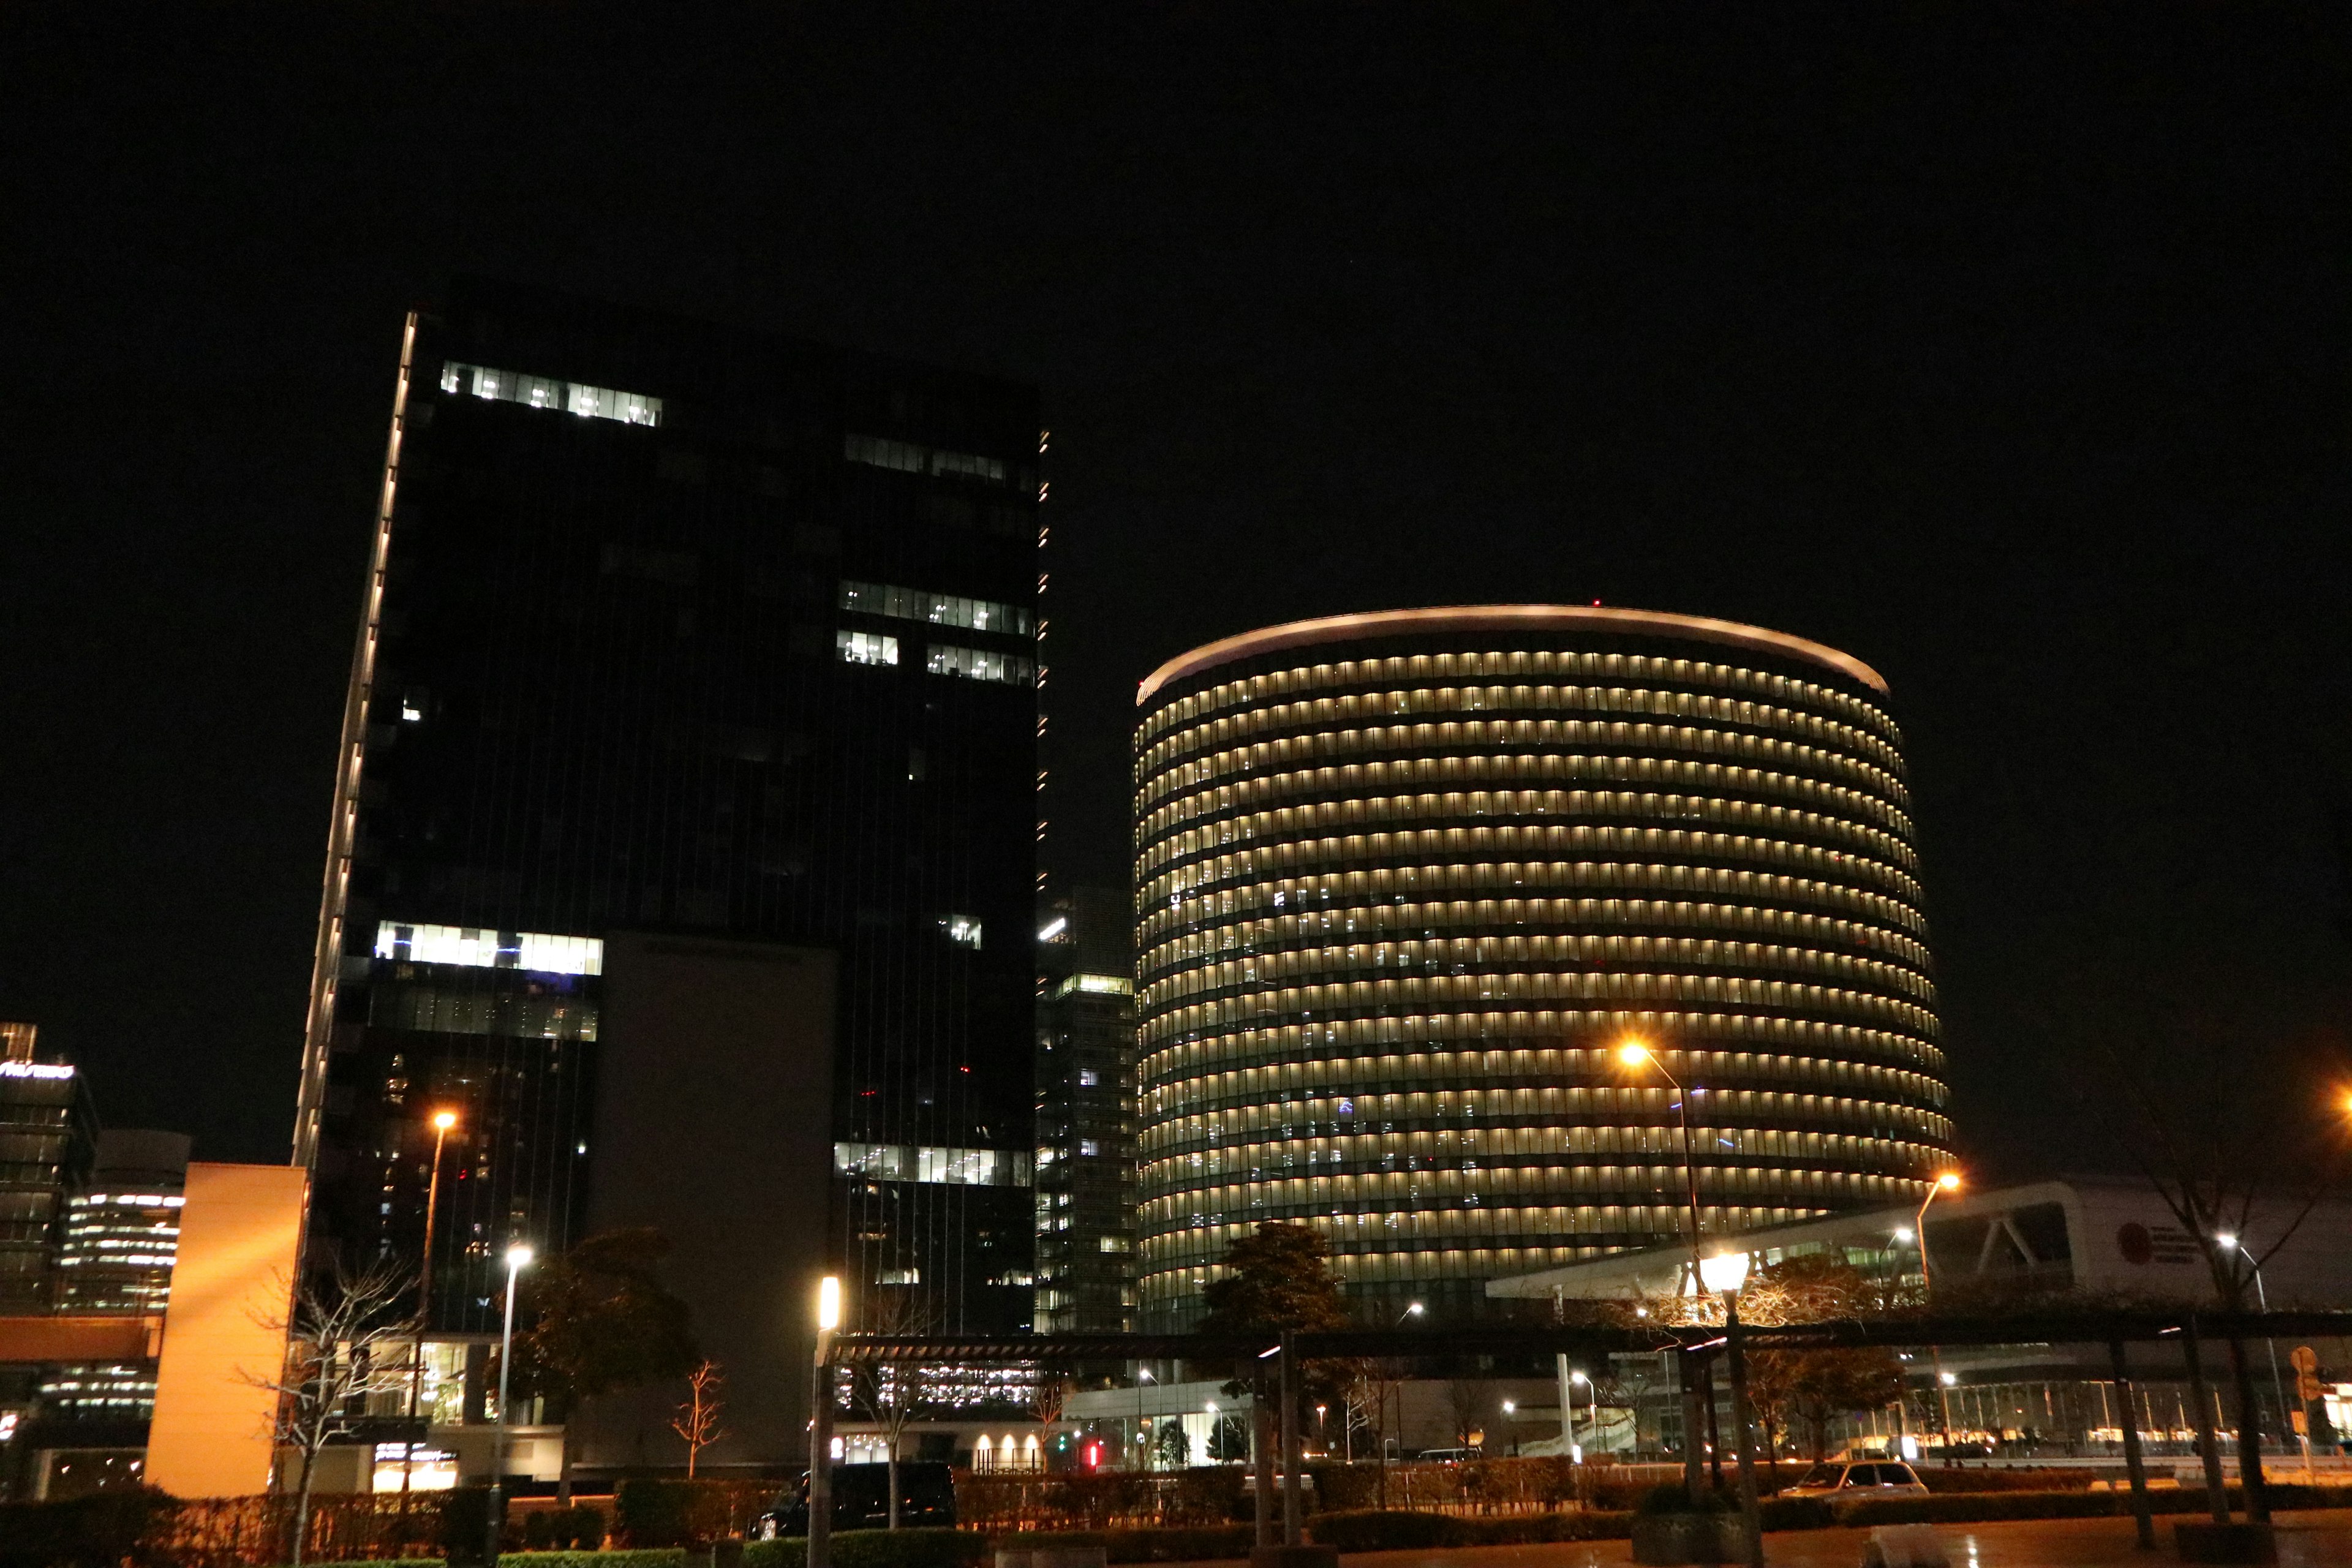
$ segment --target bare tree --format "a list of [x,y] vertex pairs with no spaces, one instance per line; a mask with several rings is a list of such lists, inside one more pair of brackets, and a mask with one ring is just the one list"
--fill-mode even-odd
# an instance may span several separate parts
[[[887,1528],[895,1531],[900,1527],[901,1500],[898,1470],[903,1435],[927,1404],[920,1367],[893,1363],[858,1365],[853,1377],[852,1396],[856,1405],[879,1429],[886,1444],[888,1498]],[[895,1288],[878,1290],[865,1302],[861,1317],[868,1332],[886,1335],[918,1335],[932,1331],[936,1321],[928,1303],[913,1289]]]
[[2231,1323],[2226,1336],[2238,1408],[2237,1439],[2247,1516],[2259,1522],[2270,1517],[2261,1460],[2253,1375],[2237,1320],[2258,1300],[2258,1272],[2293,1237],[2336,1179],[2343,1145],[2329,1120],[2339,1097],[2321,1084],[2303,1082],[2313,1064],[2262,1061],[2263,1052],[2226,1025],[2194,1025],[2176,1017],[2156,1030],[2158,1037],[2126,1055],[2111,1037],[2100,1041],[2105,1079],[2084,1097],[2181,1227],[2200,1247],[2218,1302]]
[[409,1272],[385,1258],[355,1270],[338,1257],[324,1278],[307,1276],[294,1294],[291,1320],[263,1320],[263,1326],[286,1335],[286,1359],[273,1376],[240,1368],[239,1380],[277,1395],[272,1437],[278,1447],[293,1449],[300,1461],[289,1562],[296,1568],[303,1563],[317,1460],[326,1446],[359,1433],[373,1395],[404,1394],[407,1385],[404,1355],[414,1349],[422,1328],[414,1317],[396,1314],[413,1287]]
[[718,1363],[706,1357],[688,1374],[688,1396],[678,1406],[670,1426],[686,1443],[688,1452],[688,1479],[695,1478],[700,1450],[730,1435],[719,1423],[724,1405],[724,1374]]
[[1484,1437],[1482,1413],[1486,1401],[1487,1389],[1480,1381],[1471,1377],[1455,1377],[1447,1383],[1447,1397],[1456,1444],[1466,1453]]
[[1388,1506],[1387,1479],[1388,1475],[1387,1449],[1391,1405],[1401,1400],[1401,1392],[1410,1374],[1410,1363],[1393,1359],[1371,1359],[1352,1363],[1353,1375],[1346,1389],[1350,1421],[1360,1429],[1369,1428],[1374,1436],[1379,1471],[1379,1505],[1384,1509]]

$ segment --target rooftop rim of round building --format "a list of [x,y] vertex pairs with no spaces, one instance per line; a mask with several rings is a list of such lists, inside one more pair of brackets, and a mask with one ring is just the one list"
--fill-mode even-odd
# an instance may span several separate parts
[[1529,631],[1570,630],[1616,635],[1651,636],[1706,642],[1801,658],[1827,668],[1885,695],[1888,684],[1872,667],[1834,648],[1792,635],[1725,620],[1665,612],[1595,605],[1495,605],[1433,607],[1359,613],[1286,623],[1212,641],[1168,660],[1139,683],[1136,706],[1145,706],[1162,688],[1223,663],[1286,649],[1382,637],[1453,631]]

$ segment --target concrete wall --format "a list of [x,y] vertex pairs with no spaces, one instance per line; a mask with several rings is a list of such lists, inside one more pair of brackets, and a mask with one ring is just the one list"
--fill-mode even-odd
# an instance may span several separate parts
[[184,1498],[247,1495],[267,1490],[272,1470],[275,1395],[246,1380],[280,1374],[308,1194],[308,1173],[297,1166],[196,1163],[189,1166],[145,1471],[148,1484]]
[[[664,1278],[690,1306],[702,1351],[720,1363],[728,1381],[723,1422],[730,1436],[702,1454],[705,1466],[804,1458],[812,1298],[824,1264],[832,1160],[831,1120],[835,968],[831,952],[762,943],[621,932],[607,938],[590,1230],[656,1226],[676,1244]],[[577,1420],[576,1461],[594,1466],[683,1463],[684,1447],[667,1426],[683,1384],[598,1400]]]

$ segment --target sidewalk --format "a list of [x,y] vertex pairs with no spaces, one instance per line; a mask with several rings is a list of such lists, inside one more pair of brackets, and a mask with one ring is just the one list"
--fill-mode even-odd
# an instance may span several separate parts
[[[2021,1521],[1936,1526],[1955,1568],[2139,1568],[2177,1561],[2171,1545],[2173,1516],[2157,1520],[2158,1550],[2147,1554],[2136,1550],[2133,1521],[2128,1518],[2053,1521]],[[1368,1552],[1343,1556],[1342,1568],[1622,1568],[1631,1563],[1630,1542],[1614,1541]],[[2277,1518],[2281,1568],[2326,1568],[2352,1563],[2352,1510],[2282,1513]],[[1835,1529],[1766,1535],[1768,1568],[1858,1568],[1868,1536],[1866,1530]]]

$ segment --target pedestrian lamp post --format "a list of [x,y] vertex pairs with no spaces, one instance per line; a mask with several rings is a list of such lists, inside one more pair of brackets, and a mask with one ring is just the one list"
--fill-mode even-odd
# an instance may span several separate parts
[[507,1464],[509,1429],[510,1422],[509,1394],[514,1318],[519,1272],[533,1260],[533,1249],[527,1244],[517,1242],[506,1248],[507,1279],[498,1390],[499,1411],[491,1471],[487,1547],[488,1562],[496,1562],[504,1515],[503,1480]]
[[[2225,1252],[2237,1252],[2247,1259],[2257,1287],[2258,1301],[2263,1313],[2268,1314],[2266,1292],[2261,1269],[2250,1250],[2242,1246],[2240,1237],[2231,1233],[2219,1233],[2212,1239]],[[2273,1390],[2283,1423],[2287,1419],[2287,1407],[2274,1337],[2266,1336],[2267,1352],[2273,1377]],[[2306,1460],[2309,1454],[2307,1434],[2303,1439]]]
[[1143,1386],[1155,1381],[1150,1370],[1139,1365],[1136,1384],[1137,1412],[1136,1429],[1136,1442],[1145,1446],[1141,1468],[1148,1470],[1151,1468],[1151,1454],[1143,1434],[1144,1405]]
[[[1587,1390],[1590,1414],[1587,1435],[1589,1441],[1582,1445],[1572,1444],[1574,1461],[1580,1463],[1583,1461],[1583,1448],[1597,1446],[1598,1429],[1597,1386],[1585,1372],[1578,1368],[1570,1373],[1571,1385],[1583,1387]],[[1571,1431],[1573,1426],[1573,1412],[1571,1406],[1570,1415]]]
[[435,1113],[429,1121],[435,1131],[434,1149],[429,1171],[426,1208],[420,1259],[416,1331],[413,1346],[405,1415],[413,1426],[404,1446],[402,1484],[404,1509],[412,1488],[416,1436],[413,1427],[418,1414],[425,1335],[431,1318],[431,1279],[437,1203],[438,1179],[446,1136],[457,1122],[454,1112],[445,1110]]
[[1726,1330],[1736,1432],[1739,1489],[1748,1568],[1763,1568],[1751,1415],[1748,1397],[1742,1329],[1736,1304],[1750,1264],[1746,1252],[1726,1252],[1701,1260],[1702,1286],[1721,1297],[1726,1313]]
[[[1948,1171],[1939,1174],[1929,1186],[1915,1216],[1915,1234],[1920,1258],[1922,1279],[1922,1301],[1932,1313],[1932,1287],[1929,1251],[1925,1223],[1927,1209],[1939,1194],[1957,1192],[1963,1183],[1958,1172]],[[1940,1345],[1932,1345],[1931,1355],[1936,1373],[1939,1405],[1939,1428],[1948,1466],[1951,1461],[1951,1443],[1949,1428],[1948,1389],[1957,1380],[1943,1372],[1940,1360]]]
[[831,1443],[833,1393],[830,1360],[831,1337],[841,1321],[841,1285],[838,1277],[826,1276],[820,1279],[815,1306],[815,1331],[812,1376],[807,1530],[805,1553],[806,1568],[830,1568],[829,1556],[832,1506]]
[[1507,1399],[1501,1402],[1501,1409],[1504,1418],[1505,1430],[1509,1442],[1512,1458],[1517,1458],[1517,1440],[1515,1417],[1517,1406],[1515,1401]]

